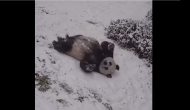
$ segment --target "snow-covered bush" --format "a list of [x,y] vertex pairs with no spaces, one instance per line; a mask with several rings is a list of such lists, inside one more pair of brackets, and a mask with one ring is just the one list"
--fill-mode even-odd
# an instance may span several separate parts
[[111,21],[109,26],[105,28],[107,38],[114,40],[119,46],[135,52],[139,57],[140,58],[145,58],[148,62],[152,64],[152,11],[149,11],[146,17],[145,18],[147,19],[140,21],[141,20],[123,19],[119,19],[115,21]]
[[147,13],[146,18],[148,20],[152,20],[152,10],[151,10]]

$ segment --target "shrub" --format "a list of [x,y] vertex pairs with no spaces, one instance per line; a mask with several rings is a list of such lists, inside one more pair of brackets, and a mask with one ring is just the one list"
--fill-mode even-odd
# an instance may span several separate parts
[[123,19],[119,19],[115,21],[111,21],[109,26],[105,28],[107,38],[114,40],[120,47],[125,48],[129,50],[134,51],[139,57],[140,58],[145,58],[148,62],[152,64],[152,10],[148,12],[148,13],[144,20],[139,21],[141,20]]

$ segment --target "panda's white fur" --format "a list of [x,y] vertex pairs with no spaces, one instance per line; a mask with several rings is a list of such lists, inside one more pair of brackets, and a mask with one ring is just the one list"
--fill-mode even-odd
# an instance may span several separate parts
[[86,47],[86,46],[81,43],[78,43],[77,40],[76,41],[73,45],[72,50],[70,50],[70,51],[65,53],[65,54],[74,58],[80,61],[82,61],[85,55],[85,52],[90,52],[91,50]]
[[[115,72],[116,68],[116,64],[112,57],[108,57],[106,58],[100,63],[99,70],[102,74],[108,75],[109,74],[113,74]],[[107,63],[105,66],[104,62],[108,62]],[[110,65],[109,62],[113,63]],[[109,68],[106,70],[105,67]]]
[[[86,53],[92,53],[92,50],[90,50],[94,47],[92,47],[93,45],[91,44],[99,44],[94,38],[83,36],[85,37],[84,39],[82,35],[82,37],[77,37],[79,38],[75,39],[73,46],[72,44],[72,49],[69,51],[65,53],[65,54],[74,58],[80,61],[81,61],[83,60]],[[101,47],[99,45],[97,46]]]

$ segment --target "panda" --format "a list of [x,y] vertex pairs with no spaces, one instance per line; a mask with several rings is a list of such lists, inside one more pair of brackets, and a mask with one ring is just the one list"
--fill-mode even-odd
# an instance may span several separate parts
[[[78,35],[70,36],[66,34],[66,38],[62,38],[58,36],[57,39],[59,41],[54,41],[52,42],[54,49],[61,53],[65,54],[74,58],[80,61],[80,66],[83,71],[87,73],[94,71],[102,74],[105,75],[110,78],[111,76],[111,71],[113,71],[112,74],[116,69],[119,70],[118,66],[113,59],[113,54],[110,54],[109,51],[112,46],[107,45],[107,46],[102,44],[103,48],[101,46],[97,40],[93,38],[81,35]],[[109,69],[104,70],[102,70],[106,68],[102,65],[102,62],[105,60],[113,63],[114,64],[106,67]],[[104,54],[104,50],[105,48],[106,52]]]

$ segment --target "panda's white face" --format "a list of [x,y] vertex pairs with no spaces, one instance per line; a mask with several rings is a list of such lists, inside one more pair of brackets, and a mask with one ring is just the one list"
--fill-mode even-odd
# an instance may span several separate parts
[[101,63],[99,67],[100,72],[103,74],[108,75],[109,74],[113,74],[115,72],[116,68],[116,64],[114,60],[112,59],[114,58],[108,57],[104,59]]

